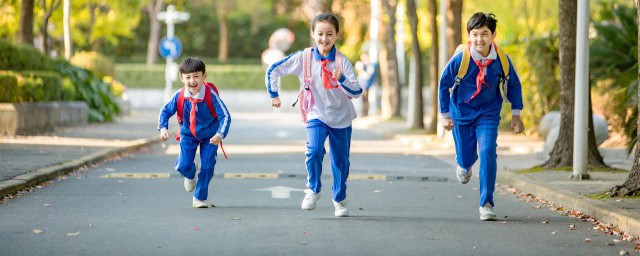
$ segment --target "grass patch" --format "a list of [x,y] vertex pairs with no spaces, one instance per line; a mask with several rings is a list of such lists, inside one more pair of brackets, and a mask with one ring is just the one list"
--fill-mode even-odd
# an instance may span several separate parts
[[[207,64],[207,81],[212,82],[220,89],[233,90],[266,90],[265,81],[265,68],[259,64]],[[165,64],[157,64],[149,66],[145,64],[136,64],[124,63],[115,65],[116,79],[122,82],[129,88],[162,89],[165,87]],[[287,76],[282,79],[282,83],[281,90],[298,90],[300,84],[298,79],[294,76]],[[180,88],[182,84],[179,80],[173,83],[173,88]]]
[[592,199],[599,200],[615,198],[634,199],[640,199],[640,196],[634,196],[616,197],[612,197],[606,194],[606,191],[605,193],[601,193],[589,195],[587,197]]
[[[531,168],[518,170],[519,171],[515,171],[516,174],[528,174],[541,172],[546,171],[555,171],[572,172],[574,168],[570,167],[562,167],[554,169],[546,169],[539,166],[536,166]],[[608,168],[604,167],[606,168],[590,168],[589,167],[588,172],[609,172],[614,173],[627,172],[629,171],[621,169],[615,168]]]

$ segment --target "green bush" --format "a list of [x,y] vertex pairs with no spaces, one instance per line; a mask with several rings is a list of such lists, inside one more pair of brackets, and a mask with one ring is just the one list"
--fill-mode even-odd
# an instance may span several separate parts
[[52,101],[57,101],[62,99],[62,79],[60,75],[51,71],[25,71],[19,72],[20,76],[19,81],[19,89],[21,97],[20,101],[25,102]]
[[58,59],[53,62],[54,69],[66,78],[63,87],[68,89],[70,82],[75,88],[75,99],[85,101],[89,107],[89,121],[98,122],[112,121],[113,119],[120,111],[115,99],[115,96],[111,93],[109,85],[101,80],[91,72],[86,69],[75,66],[62,59]]
[[51,70],[51,60],[33,47],[25,45],[14,44],[0,38],[0,70]]
[[98,78],[102,78],[106,76],[114,77],[114,65],[112,60],[105,56],[97,52],[90,51],[92,52],[78,52],[71,58],[70,62],[74,65],[80,67],[85,68],[93,72]]
[[[212,82],[222,90],[266,90],[265,83],[265,68],[257,64],[251,65],[207,65],[207,81]],[[159,64],[148,66],[144,64],[116,64],[115,68],[117,77],[121,81],[129,88],[150,88],[161,89],[165,87],[165,64]],[[282,90],[297,90],[300,85],[298,79],[293,76],[288,76],[282,79]],[[178,88],[182,87],[182,83],[178,80],[173,83],[173,88]]]
[[57,73],[49,71],[28,71],[22,72],[2,71],[0,74],[0,81],[1,87],[0,92],[3,96],[0,96],[0,102],[29,102],[50,101],[63,100],[63,87],[61,77]]
[[15,73],[8,71],[0,71],[0,102],[5,103],[16,102],[18,98],[18,81],[17,76]]

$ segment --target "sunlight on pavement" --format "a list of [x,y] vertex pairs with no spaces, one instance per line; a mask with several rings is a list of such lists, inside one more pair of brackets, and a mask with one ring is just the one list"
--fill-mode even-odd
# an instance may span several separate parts
[[134,145],[145,140],[140,139],[136,140],[110,140],[98,139],[76,138],[60,137],[38,136],[17,136],[9,138],[0,138],[0,144],[15,144],[38,145],[48,145],[71,146],[103,147],[124,147]]

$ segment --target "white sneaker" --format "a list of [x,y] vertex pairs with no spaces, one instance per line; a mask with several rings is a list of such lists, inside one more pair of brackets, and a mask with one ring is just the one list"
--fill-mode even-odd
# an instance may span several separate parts
[[[184,187],[187,192],[193,192],[195,188],[196,184],[196,179],[194,175],[194,179],[189,179],[185,177],[184,180]],[[196,167],[196,177],[197,175],[198,170],[199,172],[200,167],[198,163],[196,163],[198,162],[194,163]]]
[[349,216],[349,212],[346,206],[348,201],[344,200],[340,202],[333,201],[333,202],[335,209],[334,216],[339,217],[347,217]]
[[466,184],[470,181],[472,174],[472,166],[470,167],[466,170],[463,168],[459,166],[457,166],[456,173],[457,178],[460,183],[462,184]]
[[193,197],[193,202],[192,207],[195,208],[208,208],[208,206],[205,201],[197,199],[196,197]]
[[320,197],[320,193],[315,193],[311,190],[309,189],[305,189],[306,194],[302,202],[301,207],[302,209],[307,210],[312,210],[316,208],[316,203],[319,199]]
[[495,221],[496,219],[496,215],[493,210],[493,206],[489,205],[491,204],[487,202],[484,206],[480,207],[479,208],[480,216],[480,220],[485,221]]

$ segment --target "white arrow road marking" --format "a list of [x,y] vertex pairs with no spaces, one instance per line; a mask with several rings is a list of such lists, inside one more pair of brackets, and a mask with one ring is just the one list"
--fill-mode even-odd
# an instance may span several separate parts
[[293,188],[284,186],[274,186],[276,187],[272,187],[260,189],[256,189],[255,191],[271,191],[272,195],[272,198],[283,199],[290,198],[290,193],[293,191],[297,191],[304,192],[304,190],[302,189]]

